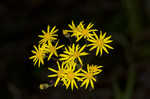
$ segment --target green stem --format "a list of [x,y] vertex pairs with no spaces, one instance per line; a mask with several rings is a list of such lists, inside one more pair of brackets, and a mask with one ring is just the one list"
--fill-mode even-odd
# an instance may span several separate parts
[[127,87],[126,87],[124,99],[131,99],[133,92],[135,80],[135,76],[136,74],[135,70],[134,65],[130,65],[132,66],[130,67],[128,75],[129,75],[128,78],[129,76],[127,83]]
[[142,14],[141,13],[140,0],[122,0],[122,3],[123,9],[124,7],[128,18],[128,26],[130,33],[131,37],[134,38],[136,37],[134,36],[139,36],[139,34],[142,28],[142,19],[141,21],[142,15],[141,17]]

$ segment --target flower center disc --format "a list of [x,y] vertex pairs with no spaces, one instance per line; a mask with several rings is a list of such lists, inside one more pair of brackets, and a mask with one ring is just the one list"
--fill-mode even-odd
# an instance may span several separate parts
[[55,52],[56,50],[55,46],[51,46],[50,49],[51,52]]
[[38,58],[42,57],[42,52],[38,51],[36,54],[36,55]]
[[64,74],[63,70],[59,70],[57,73],[58,77],[63,78],[63,74]]
[[45,37],[48,41],[51,37],[52,36],[48,33],[47,34],[46,32]]
[[86,76],[88,79],[92,79],[93,76],[92,73],[87,73]]
[[81,32],[85,35],[88,35],[88,31],[89,30],[85,29]]
[[75,76],[73,72],[68,72],[67,76],[68,78],[68,79],[72,80]]
[[104,42],[101,40],[97,40],[97,43],[99,47],[103,47],[104,46]]
[[74,53],[75,58],[76,57],[79,57],[80,55],[80,53],[78,51]]

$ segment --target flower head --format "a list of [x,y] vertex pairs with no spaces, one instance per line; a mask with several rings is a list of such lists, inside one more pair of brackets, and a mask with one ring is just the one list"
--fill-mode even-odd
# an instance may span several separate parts
[[102,55],[102,50],[103,50],[108,54],[109,54],[108,50],[105,48],[107,47],[111,49],[112,49],[114,48],[110,46],[107,44],[112,42],[112,40],[108,40],[112,37],[110,36],[109,36],[105,38],[106,34],[106,33],[105,31],[104,35],[102,35],[102,31],[100,31],[99,39],[95,32],[94,33],[94,37],[92,37],[88,39],[87,40],[92,43],[87,45],[90,46],[94,46],[90,48],[90,51],[96,48],[97,48],[96,53],[96,57],[100,51],[100,55]]
[[83,22],[82,20],[77,26],[74,24],[74,21],[72,21],[72,25],[69,24],[68,27],[69,25],[70,29],[73,29],[69,31],[73,33],[72,34],[71,37],[76,36],[74,37],[78,38],[80,34],[80,28]]
[[79,31],[77,31],[77,33],[79,36],[77,38],[76,42],[77,42],[82,38],[87,39],[91,37],[92,37],[93,34],[91,33],[98,30],[96,29],[90,29],[92,28],[94,24],[90,23],[88,25],[85,29],[84,25],[85,26],[82,22],[79,27]]
[[55,25],[50,31],[50,26],[48,24],[47,28],[47,32],[46,33],[43,29],[42,31],[43,35],[38,35],[38,37],[42,38],[39,43],[42,44],[44,44],[48,42],[50,43],[58,38],[55,38],[59,35],[55,34],[58,30],[59,29],[55,29],[56,27]]
[[53,46],[50,42],[48,45],[46,49],[46,50],[49,54],[48,60],[50,60],[53,54],[58,57],[57,50],[63,47],[65,45],[57,46],[58,44],[58,40],[55,46]]
[[100,73],[101,72],[94,72],[93,70],[91,71],[90,67],[89,69],[89,64],[87,64],[87,71],[83,70],[84,69],[80,70],[84,73],[82,74],[83,78],[82,76],[83,81],[81,85],[82,88],[85,84],[85,88],[87,88],[90,82],[91,87],[94,88],[94,84],[93,81],[97,82],[95,81],[97,80],[93,77],[96,75]]
[[45,54],[46,53],[45,50],[45,46],[44,44],[41,48],[39,44],[38,47],[38,49],[35,45],[33,46],[35,50],[32,50],[32,52],[34,55],[30,57],[29,58],[29,59],[33,59],[34,65],[38,62],[38,67],[40,67],[40,63],[44,64],[44,60]]
[[89,71],[96,74],[96,73],[100,74],[98,73],[102,72],[102,68],[101,70],[100,68],[104,67],[102,66],[93,65],[93,64],[89,66],[89,64],[87,64],[87,67]]
[[[73,90],[74,86],[78,89],[78,86],[77,86],[76,80],[78,80],[78,81],[82,81],[81,78],[77,76],[80,76],[80,73],[79,73],[80,72],[80,69],[77,70],[77,71],[75,71],[75,65],[72,66],[69,66],[69,67],[68,66],[65,72],[66,74],[65,74],[64,78],[66,82],[65,83],[66,83],[66,88],[68,88],[70,85],[72,90]],[[75,80],[75,79],[77,79]]]
[[87,45],[85,45],[80,48],[79,45],[74,46],[76,45],[74,43],[73,45],[68,47],[68,48],[69,49],[65,48],[64,54],[60,54],[61,58],[59,59],[66,62],[64,63],[67,63],[71,61],[75,61],[73,60],[78,59],[78,60],[82,66],[82,64],[83,64],[81,59],[80,56],[84,56],[89,54],[85,52],[82,52],[86,46]]
[[57,63],[58,69],[59,70],[55,70],[52,68],[48,68],[49,70],[55,72],[57,74],[52,74],[47,76],[50,77],[57,77],[57,79],[54,85],[54,87],[56,87],[59,81],[63,79],[65,74],[64,64],[62,63],[61,67],[58,61]]

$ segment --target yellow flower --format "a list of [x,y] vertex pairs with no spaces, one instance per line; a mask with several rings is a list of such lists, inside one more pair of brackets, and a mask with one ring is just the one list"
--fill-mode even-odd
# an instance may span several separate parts
[[89,23],[87,27],[85,28],[83,23],[81,23],[79,27],[79,31],[77,31],[77,33],[79,36],[77,38],[76,42],[77,42],[82,38],[87,39],[91,37],[92,37],[93,34],[91,32],[97,31],[97,29],[90,29],[92,28],[94,24],[90,23]]
[[66,87],[67,89],[70,85],[72,90],[73,90],[74,86],[78,89],[78,87],[75,79],[79,80],[77,81],[81,81],[83,80],[79,77],[77,76],[80,76],[80,72],[79,74],[80,70],[79,68],[76,72],[75,70],[75,66],[76,65],[72,66],[67,67],[67,68],[65,72],[66,73],[64,77],[64,78],[66,82]]
[[93,81],[97,82],[95,81],[97,80],[93,77],[96,75],[100,73],[101,72],[95,72],[91,71],[90,67],[89,69],[89,64],[87,64],[87,71],[86,71],[82,69],[81,71],[83,72],[81,76],[83,76],[82,80],[83,78],[83,81],[80,87],[83,87],[85,85],[86,90],[90,82],[91,87],[94,88],[94,84]]
[[61,67],[60,65],[58,61],[57,60],[58,70],[55,70],[51,68],[48,68],[49,70],[55,72],[57,74],[52,74],[47,76],[50,77],[57,77],[57,79],[54,85],[54,87],[56,87],[59,81],[62,80],[62,82],[65,74],[64,63],[61,64]]
[[48,60],[50,60],[52,55],[54,54],[54,55],[58,57],[57,50],[63,47],[65,45],[62,45],[57,47],[58,43],[58,40],[55,46],[53,46],[50,42],[48,45],[46,50],[49,54]]
[[38,60],[38,67],[40,67],[40,63],[44,64],[44,60],[45,54],[46,53],[45,50],[45,46],[44,44],[41,48],[39,44],[38,47],[38,49],[35,45],[33,46],[35,50],[36,51],[32,50],[33,55],[34,54],[36,54],[30,57],[29,58],[29,59],[33,59],[34,65],[37,63]]
[[[94,37],[92,37],[90,39],[87,39],[89,42],[93,42],[91,44],[88,44],[88,46],[94,46],[90,48],[90,51],[94,49],[97,48],[97,50],[96,50],[96,57],[98,55],[99,51],[101,56],[102,55],[102,50],[104,50],[107,54],[109,54],[108,50],[106,49],[107,46],[108,48],[113,49],[114,48],[108,45],[108,43],[111,43],[112,42],[112,40],[109,40],[111,38],[111,36],[109,36],[105,38],[106,32],[104,33],[104,35],[102,35],[102,31],[100,31],[99,39],[95,32],[93,32],[94,33]],[[95,38],[94,38],[95,37]]]
[[84,56],[89,54],[85,52],[82,52],[86,46],[87,45],[85,45],[80,48],[79,45],[74,46],[76,45],[74,43],[71,48],[71,46],[69,46],[67,50],[67,48],[65,48],[64,54],[60,54],[61,58],[60,59],[61,61],[65,61],[65,63],[67,63],[71,61],[75,61],[73,60],[78,59],[78,61],[79,61],[81,65],[83,65],[82,61],[80,57],[80,56]]
[[78,38],[80,34],[80,28],[83,22],[82,20],[79,24],[80,25],[75,26],[74,21],[72,21],[72,25],[69,24],[68,26],[73,30],[68,31],[71,32],[72,32],[71,38],[72,37],[74,36]]
[[102,69],[99,68],[103,67],[104,66],[91,65],[90,67],[88,63],[87,67],[89,70],[91,72],[96,74],[96,73],[100,74],[98,73],[102,72]]
[[43,29],[42,31],[43,35],[38,35],[38,37],[42,38],[39,43],[42,44],[44,44],[48,42],[50,43],[55,40],[58,38],[56,38],[58,35],[54,33],[58,32],[58,29],[54,29],[57,27],[55,25],[50,31],[50,26],[48,24],[47,28],[47,32],[46,33]]

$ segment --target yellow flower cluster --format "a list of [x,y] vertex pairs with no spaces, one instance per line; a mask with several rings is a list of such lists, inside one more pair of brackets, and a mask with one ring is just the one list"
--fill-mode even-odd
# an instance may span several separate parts
[[56,70],[52,68],[47,68],[51,71],[55,72],[55,74],[48,75],[48,77],[57,77],[57,79],[54,85],[56,87],[59,81],[63,82],[63,83],[68,90],[68,87],[71,86],[72,91],[74,87],[74,86],[78,89],[77,81],[78,82],[82,82],[80,87],[83,87],[85,84],[85,88],[87,88],[90,82],[91,87],[94,88],[93,80],[94,81],[96,82],[96,80],[94,76],[95,76],[103,71],[100,68],[103,66],[91,65],[87,64],[87,71],[86,71],[82,68],[77,68],[77,64],[75,62],[71,62],[67,64],[66,65],[63,61],[61,65],[60,64],[57,60],[57,62],[58,70]]
[[[56,70],[50,67],[48,69],[51,71],[56,73],[48,75],[48,77],[57,77],[54,87],[56,87],[57,86],[59,82],[68,89],[70,87],[71,87],[72,91],[74,87],[78,89],[79,85],[81,87],[85,86],[86,89],[90,84],[93,89],[94,87],[94,82],[96,82],[96,80],[95,76],[101,73],[102,71],[102,66],[95,65],[91,65],[86,63],[82,60],[82,56],[86,56],[91,54],[89,52],[95,49],[96,49],[96,57],[100,52],[100,55],[102,55],[104,50],[108,55],[109,53],[107,49],[107,48],[112,49],[114,48],[107,44],[112,42],[112,40],[110,40],[111,36],[106,37],[106,32],[102,35],[102,31],[98,32],[99,34],[100,32],[99,37],[96,32],[98,31],[97,29],[93,29],[94,24],[90,23],[87,25],[82,21],[77,25],[76,26],[73,20],[72,24],[68,24],[69,30],[62,30],[63,34],[68,38],[71,40],[72,36],[76,38],[75,44],[70,42],[70,45],[66,46],[64,45],[66,44],[60,45],[59,46],[59,41],[63,42],[63,40],[59,39],[58,41],[58,29],[56,29],[56,26],[52,27],[51,29],[49,25],[48,24],[47,31],[43,30],[42,31],[43,35],[38,35],[41,39],[38,43],[38,47],[36,47],[36,45],[33,46],[35,50],[32,50],[33,56],[29,57],[29,59],[32,59],[35,66],[36,65],[38,61],[38,66],[39,68],[41,64],[44,64],[44,59],[47,58],[47,61],[50,61],[54,55],[56,57],[58,70],[56,68]],[[87,43],[82,46],[81,46],[79,42],[82,39],[86,40]],[[58,51],[59,49],[63,49],[62,53],[57,53],[57,49]],[[40,85],[42,89],[44,88],[41,83],[41,85]]]

